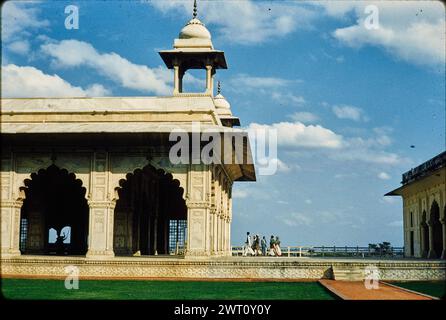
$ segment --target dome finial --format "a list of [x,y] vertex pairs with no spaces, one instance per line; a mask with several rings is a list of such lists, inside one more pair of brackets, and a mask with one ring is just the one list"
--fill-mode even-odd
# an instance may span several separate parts
[[217,94],[220,94],[221,92],[221,83],[222,82],[218,81],[217,92]]
[[197,16],[197,2],[198,1],[194,0],[193,16],[193,18],[196,18]]

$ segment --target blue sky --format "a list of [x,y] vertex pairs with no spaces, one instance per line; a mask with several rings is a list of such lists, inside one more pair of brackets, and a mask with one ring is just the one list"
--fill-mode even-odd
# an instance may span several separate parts
[[[402,173],[437,154],[445,149],[445,72],[444,6],[439,2],[349,2],[241,1],[199,1],[198,15],[210,31],[215,49],[225,50],[229,69],[219,71],[216,78],[222,82],[222,91],[245,128],[260,126],[277,128],[279,169],[274,176],[259,176],[256,183],[239,183],[234,187],[232,245],[241,243],[245,232],[280,235],[283,245],[366,245],[372,242],[390,241],[393,245],[402,245],[402,201],[398,198],[384,198],[383,194],[399,186]],[[165,69],[157,51],[171,47],[180,30],[192,16],[192,1],[78,1],[10,2],[2,5],[2,93],[4,97],[35,96],[147,96],[171,94],[172,74]],[[65,29],[66,5],[76,5],[79,9],[79,29]],[[370,5],[376,5],[380,17],[377,29],[365,28],[368,14],[363,11]],[[185,85],[194,90],[202,74],[194,72]]]

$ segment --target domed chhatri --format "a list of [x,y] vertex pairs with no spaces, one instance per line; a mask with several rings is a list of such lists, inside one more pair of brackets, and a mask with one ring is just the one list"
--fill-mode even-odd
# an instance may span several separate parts
[[210,40],[211,39],[211,35],[207,28],[204,25],[199,19],[195,18],[192,18],[181,31],[179,35],[179,39],[206,39]]
[[218,114],[221,115],[225,115],[232,116],[232,114],[230,104],[221,93],[221,89],[220,80],[218,83],[217,95],[214,98],[214,103]]
[[213,96],[213,90],[214,76],[217,69],[227,69],[227,65],[224,52],[219,50],[214,49],[211,39],[211,35],[202,22],[197,17],[197,4],[194,0],[193,18],[184,26],[179,34],[179,38],[174,39],[173,49],[169,50],[162,50],[158,52],[168,68],[174,70],[174,95],[183,94],[183,78],[186,72],[191,69],[200,69],[206,71],[206,87],[204,94]]

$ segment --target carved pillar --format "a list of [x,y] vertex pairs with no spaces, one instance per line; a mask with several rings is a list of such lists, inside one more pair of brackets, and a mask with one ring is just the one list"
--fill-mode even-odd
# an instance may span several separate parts
[[198,165],[191,165],[188,174],[188,190],[186,204],[188,209],[187,214],[187,240],[186,257],[205,257],[210,255],[210,236],[211,232],[210,228],[211,208],[209,193],[207,186],[210,173],[207,166],[200,164]]
[[109,171],[109,156],[107,152],[103,151],[93,152],[91,171],[91,185],[89,199],[89,232],[87,258],[106,258],[114,256],[113,245],[114,210],[116,205],[115,199],[112,199],[108,189]]
[[427,258],[431,259],[436,258],[436,253],[434,249],[434,232],[433,228],[434,226],[434,222],[430,220],[427,222],[429,229],[429,249],[428,253]]
[[206,92],[204,93],[211,94],[212,94],[212,66],[210,65],[206,65]]
[[174,67],[174,94],[178,94],[180,91],[180,72],[179,67],[180,66],[176,65]]
[[442,248],[441,259],[446,259],[446,218],[441,218],[440,221],[442,225]]
[[231,234],[231,230],[232,212],[232,182],[230,182],[228,188],[228,231],[227,235],[229,252],[229,256],[232,256]]
[[97,202],[90,201],[89,204],[90,209],[89,224],[89,238],[87,258],[108,258],[114,256],[113,247],[113,221],[115,205],[115,201]]
[[23,203],[23,199],[19,199],[16,201],[10,201],[2,200],[0,208],[1,216],[1,258],[7,257],[18,256],[20,255],[19,245],[20,233],[20,218],[21,208]]
[[211,231],[212,235],[211,248],[211,254],[216,256],[217,252],[217,218],[216,209],[214,208],[212,208],[210,212],[211,212]]
[[231,219],[232,221],[231,217],[228,217],[228,222],[227,220],[228,226],[227,240],[228,242],[228,252],[229,250],[228,255],[231,256],[232,256],[232,252],[231,237]]
[[223,176],[222,185],[222,213],[221,217],[222,229],[221,237],[222,245],[222,254],[226,256],[226,249],[227,251],[226,244],[226,216],[227,212],[226,193],[226,186],[225,182],[226,180]]
[[423,258],[427,257],[428,251],[427,253],[426,246],[426,241],[428,241],[428,239],[426,239],[425,233],[425,229],[427,226],[428,225],[424,222],[422,222],[420,226],[420,246],[421,246],[420,250],[420,254],[422,258]]
[[7,150],[2,150],[0,166],[0,194],[1,198],[0,203],[1,242],[1,249],[0,253],[1,257],[10,257],[20,255],[19,245],[20,233],[20,220],[21,208],[25,197],[23,191],[20,193],[18,186],[15,185],[15,172],[14,157],[12,152]]

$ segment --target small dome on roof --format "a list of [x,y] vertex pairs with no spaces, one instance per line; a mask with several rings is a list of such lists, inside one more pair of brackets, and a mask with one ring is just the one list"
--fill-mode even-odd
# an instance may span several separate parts
[[232,115],[232,113],[230,109],[230,105],[228,101],[226,100],[222,94],[218,93],[214,98],[214,103],[218,114],[221,115]]
[[211,35],[207,28],[204,25],[199,19],[195,18],[192,18],[181,31],[179,35],[180,40],[181,39],[192,39],[190,38],[206,39],[210,40],[211,39]]

